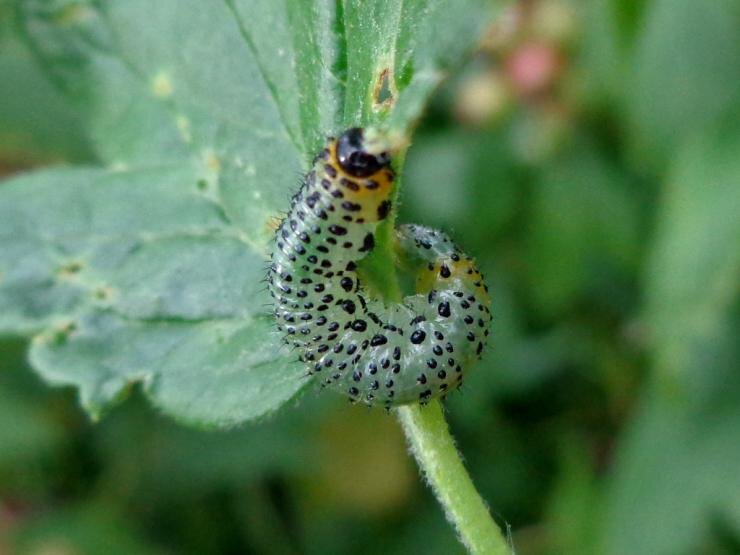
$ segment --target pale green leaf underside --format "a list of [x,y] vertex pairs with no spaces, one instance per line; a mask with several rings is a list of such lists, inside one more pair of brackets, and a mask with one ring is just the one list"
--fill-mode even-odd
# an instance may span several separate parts
[[[427,0],[348,2],[271,0],[78,2],[27,0],[19,4],[20,22],[40,62],[79,108],[103,167],[53,170],[18,177],[0,187],[0,333],[35,334],[29,359],[42,376],[54,383],[76,385],[86,408],[95,416],[123,394],[131,383],[140,383],[159,408],[185,421],[226,425],[256,418],[278,407],[305,386],[304,370],[274,335],[266,306],[269,300],[261,283],[271,230],[324,136],[352,125],[380,124],[407,134],[443,74],[471,48],[492,10],[485,0]],[[377,103],[376,92],[384,73],[393,96],[391,103]]]

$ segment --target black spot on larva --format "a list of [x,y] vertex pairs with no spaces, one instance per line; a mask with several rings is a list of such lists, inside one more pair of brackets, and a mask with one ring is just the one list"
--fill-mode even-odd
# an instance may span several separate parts
[[378,346],[383,345],[387,343],[387,337],[381,334],[377,334],[371,339],[370,344],[372,346]]
[[317,293],[323,292],[325,289],[325,288],[324,284],[320,283],[319,283],[314,286],[314,291]]
[[379,382],[376,380],[372,382],[370,387],[371,387],[372,390],[377,390],[379,387]]
[[320,198],[320,194],[318,192],[314,192],[305,199],[306,203],[309,207],[313,209]]
[[343,209],[353,212],[362,210],[361,209],[361,205],[359,204],[348,201],[343,201],[341,205]]
[[416,344],[420,344],[425,340],[426,336],[426,332],[423,330],[416,330],[411,334],[410,339],[411,343]]
[[422,315],[417,315],[419,316],[416,316],[411,320],[409,324],[410,326],[414,326],[419,323],[426,321],[426,317]]
[[448,278],[451,276],[451,272],[449,268],[446,264],[441,264],[440,267],[440,276],[443,278]]
[[316,247],[316,250],[320,252],[325,254],[329,253],[329,249],[324,245],[320,245]]
[[358,388],[354,387],[350,387],[348,391],[351,396],[356,397],[359,393],[359,392]]
[[304,290],[299,290],[296,294],[297,297],[300,298],[304,298],[307,296],[307,292]]
[[332,197],[337,198],[343,198],[344,196],[344,195],[341,190],[336,189],[331,192]]
[[437,367],[437,363],[436,359],[428,359],[426,363],[429,368],[432,369],[436,368]]
[[361,252],[368,252],[374,249],[375,244],[374,235],[371,233],[367,233],[363,240],[363,246],[358,250]]
[[361,371],[354,371],[352,377],[355,382],[357,382],[361,381],[363,375]]
[[356,307],[355,303],[351,300],[347,299],[342,301],[341,304],[342,309],[349,314],[354,314],[355,310],[356,312]]
[[475,336],[473,332],[468,332],[466,336],[467,340],[472,342],[473,341],[475,340]]
[[340,326],[338,322],[332,322],[328,327],[327,329],[331,332],[334,332],[338,330]]
[[341,178],[340,180],[340,184],[345,187],[351,190],[356,192],[360,189],[358,184],[355,182],[345,178]]
[[479,342],[476,350],[476,354],[480,355],[483,349],[483,345],[482,342]]
[[343,236],[347,234],[347,229],[344,227],[335,224],[331,224],[328,229],[332,233],[339,236]]
[[351,261],[349,262],[348,262],[345,268],[346,271],[350,271],[351,272],[356,270],[357,266],[355,262]]
[[340,353],[343,349],[344,348],[343,344],[339,343],[333,347],[333,352],[336,354]]
[[396,374],[400,373],[400,364],[396,363],[394,363],[391,369],[392,373]]
[[399,346],[394,347],[394,348],[392,356],[394,360],[400,360],[401,355],[401,351]]
[[354,331],[360,332],[364,332],[367,328],[367,323],[363,320],[361,319],[357,319],[352,322],[351,326]]
[[440,341],[444,340],[444,335],[439,331],[435,331],[434,334],[436,340]]
[[443,317],[449,317],[451,314],[449,302],[444,301],[446,302],[441,302],[438,306],[438,314]]
[[370,362],[368,365],[368,370],[371,375],[375,375],[377,373],[378,367],[377,369],[377,364],[374,362]]
[[377,209],[378,220],[384,220],[388,215],[390,211],[392,206],[392,202],[388,200],[383,200],[380,204]]
[[385,384],[386,387],[388,388],[392,388],[394,384],[394,382],[392,379],[388,379]]
[[302,232],[300,232],[298,236],[301,241],[307,244],[310,243],[310,238],[308,234],[304,231]]
[[474,321],[473,317],[469,315],[466,315],[463,320],[464,320],[465,323],[469,325],[473,323]]
[[427,379],[426,375],[422,373],[418,376],[416,381],[420,384],[426,384],[427,380]]
[[382,368],[384,369],[388,369],[390,365],[390,360],[386,358],[384,358],[381,363]]
[[324,169],[328,175],[332,178],[336,177],[337,173],[336,169],[330,164],[324,164]]
[[347,292],[351,291],[354,285],[354,283],[352,279],[348,277],[343,277],[340,282],[340,286]]
[[440,379],[445,379],[446,377],[446,371],[444,370],[440,370],[437,375]]
[[335,297],[331,294],[327,294],[321,297],[321,302],[327,304],[333,302],[334,298]]
[[433,349],[433,353],[437,356],[441,356],[443,354],[443,350],[441,346],[437,345],[435,345]]

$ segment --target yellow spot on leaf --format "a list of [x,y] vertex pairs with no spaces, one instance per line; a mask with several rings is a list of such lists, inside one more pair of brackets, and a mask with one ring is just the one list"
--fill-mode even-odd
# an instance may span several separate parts
[[191,127],[190,120],[186,117],[182,115],[178,115],[176,118],[176,124],[182,138],[186,143],[190,143],[192,140]]
[[165,98],[172,95],[174,88],[170,76],[166,72],[162,71],[153,77],[152,88],[154,95],[160,98]]

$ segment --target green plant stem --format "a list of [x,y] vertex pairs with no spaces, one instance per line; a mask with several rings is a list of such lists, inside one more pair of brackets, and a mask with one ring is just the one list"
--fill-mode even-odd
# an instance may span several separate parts
[[423,407],[417,404],[398,407],[397,413],[413,454],[432,489],[445,511],[447,518],[455,527],[462,542],[471,554],[508,555],[512,553],[501,531],[492,518],[485,503],[474,486],[465,468],[453,440],[439,402],[435,400]]

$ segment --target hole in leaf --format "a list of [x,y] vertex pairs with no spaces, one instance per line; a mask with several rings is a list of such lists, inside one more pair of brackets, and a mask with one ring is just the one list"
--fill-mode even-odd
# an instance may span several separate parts
[[392,81],[392,73],[390,68],[384,68],[380,73],[376,82],[373,93],[374,103],[376,108],[392,106],[391,105],[395,102],[394,85]]

